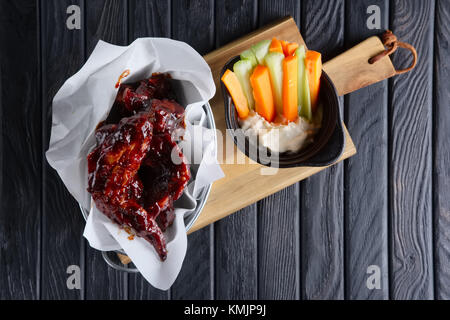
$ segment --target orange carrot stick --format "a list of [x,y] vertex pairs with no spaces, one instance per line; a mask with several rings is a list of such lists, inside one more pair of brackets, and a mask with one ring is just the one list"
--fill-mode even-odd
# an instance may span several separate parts
[[317,106],[318,99],[320,87],[320,81],[322,70],[322,66],[321,55],[319,52],[308,50],[305,57],[305,65],[308,76],[309,85],[311,101],[312,111],[314,112]]
[[249,110],[248,103],[243,91],[240,83],[236,75],[232,71],[227,69],[223,75],[221,79],[227,88],[233,100],[238,115],[241,119],[245,119],[249,114]]
[[286,56],[290,56],[294,54],[296,50],[299,46],[297,43],[293,42],[291,43],[286,44],[285,55]]
[[278,52],[283,53],[283,49],[280,40],[273,38],[269,48],[269,52]]
[[270,122],[274,120],[275,114],[275,108],[273,95],[270,81],[270,77],[269,70],[266,66],[258,65],[253,72],[250,78],[252,88],[255,101],[255,111],[260,115]]
[[280,40],[281,45],[283,50],[284,55],[287,56],[288,56],[287,51],[287,47],[289,43],[288,41]]
[[283,114],[285,118],[289,121],[295,121],[298,116],[298,57],[294,55],[286,57],[283,61],[283,95],[282,93],[283,101]]

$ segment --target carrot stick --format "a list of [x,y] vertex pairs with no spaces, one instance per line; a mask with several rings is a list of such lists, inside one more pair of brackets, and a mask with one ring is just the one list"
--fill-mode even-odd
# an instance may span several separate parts
[[283,53],[283,49],[280,40],[273,38],[269,48],[269,52],[278,52]]
[[280,40],[280,42],[282,46],[283,52],[285,56],[288,56],[287,51],[287,47],[289,43],[288,41]]
[[240,83],[236,75],[232,71],[227,69],[223,75],[221,79],[227,88],[233,100],[238,115],[241,119],[245,119],[249,114],[249,110],[248,103]]
[[253,93],[255,101],[255,111],[260,115],[270,122],[274,120],[275,114],[275,108],[273,95],[270,81],[270,77],[269,70],[266,66],[258,65],[255,69],[253,73],[250,78],[251,84],[253,89]]
[[318,99],[320,87],[320,81],[322,70],[322,66],[321,55],[319,52],[308,50],[305,57],[305,66],[307,71],[309,84],[310,94],[311,100],[312,112],[314,112],[317,106]]
[[285,55],[286,56],[290,56],[294,54],[296,50],[299,46],[297,43],[293,42],[294,43],[290,43],[286,44]]
[[296,121],[298,114],[298,56],[287,56],[283,61],[283,114],[285,118],[289,121]]
[[298,44],[294,42],[290,43],[288,41],[280,40],[280,41],[284,55],[287,57],[294,54],[299,45]]

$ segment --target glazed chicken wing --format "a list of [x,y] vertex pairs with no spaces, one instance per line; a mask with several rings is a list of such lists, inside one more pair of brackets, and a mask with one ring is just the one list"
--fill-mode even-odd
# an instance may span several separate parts
[[95,135],[98,146],[88,155],[88,189],[98,209],[119,225],[132,227],[139,236],[153,244],[162,261],[167,255],[165,239],[163,233],[173,222],[175,217],[174,203],[181,195],[190,178],[189,166],[176,140],[175,131],[184,128],[184,108],[174,100],[170,89],[170,84],[166,75],[157,74],[148,79],[132,84],[121,85],[112,110],[107,119],[98,125]]
[[152,112],[141,112],[133,116],[121,120],[118,125],[110,125],[106,128],[102,127],[97,130],[97,141],[101,143],[88,155],[88,171],[89,175],[88,184],[88,190],[92,195],[98,209],[118,224],[130,226],[137,231],[139,235],[145,238],[153,244],[161,259],[164,260],[167,254],[165,242],[162,232],[155,220],[139,203],[143,193],[143,187],[137,173],[145,156],[150,148],[153,128],[152,122],[154,116]]

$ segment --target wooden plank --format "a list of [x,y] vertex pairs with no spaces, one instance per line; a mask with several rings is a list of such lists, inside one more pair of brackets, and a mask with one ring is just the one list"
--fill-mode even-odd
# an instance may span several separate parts
[[90,248],[87,243],[85,282],[85,298],[89,300],[122,300],[128,298],[128,291],[127,293],[128,282],[127,273],[115,270],[108,266],[104,260],[100,251]]
[[[215,224],[215,299],[253,299],[257,298],[258,289],[257,264],[257,208],[254,204],[241,210],[238,215],[234,215]],[[220,47],[230,40],[253,30],[256,25],[256,2],[231,1],[227,3],[216,1],[215,15],[216,37],[216,46]],[[215,115],[220,111],[216,110]]]
[[42,155],[42,142],[39,63],[38,9],[36,1],[20,0],[22,1],[0,1],[0,39],[3,44],[0,49],[1,95],[0,127],[1,131],[0,145],[1,151],[0,162],[2,166],[0,192],[0,277],[0,299],[39,299],[40,263],[40,235]]
[[[258,209],[257,223],[258,229],[258,299],[298,299],[300,294],[299,289],[299,217],[299,184],[297,183],[260,201],[257,205]],[[298,25],[300,21],[300,1],[266,1],[259,1],[259,11],[258,16],[259,26],[261,26],[289,15],[293,17]]]
[[186,256],[184,260],[182,268],[175,282],[171,288],[171,299],[178,300],[209,300],[213,298],[214,276],[214,236],[213,229],[214,225],[211,226],[193,234],[188,236],[188,244]]
[[[267,0],[258,1],[259,8],[258,9],[258,23],[259,27],[260,27],[289,16],[293,17],[298,26],[300,26],[300,21],[301,1],[294,1],[284,0],[275,2]],[[280,39],[285,40],[281,36]]]
[[434,227],[435,269],[435,282],[436,286],[435,290],[437,299],[450,299],[450,196],[450,146],[448,142],[448,138],[450,134],[450,110],[449,106],[450,96],[450,88],[447,81],[450,77],[449,47],[450,31],[450,1],[436,1],[436,7],[435,37],[434,86],[434,99],[435,109],[434,118],[433,169],[433,179]]
[[[128,5],[128,31],[129,43],[140,37],[170,37],[171,20],[170,11],[170,1],[162,0],[153,1],[135,0],[129,0]],[[140,273],[133,273],[128,275],[128,298],[132,300],[167,300],[170,296],[170,292],[157,289],[153,287],[144,279]]]
[[86,20],[86,52],[88,57],[100,39],[107,42],[118,45],[126,45],[127,41],[127,8],[126,1],[120,0],[91,0],[86,2],[85,14]]
[[[99,39],[118,45],[125,45],[127,42],[127,7],[125,1],[117,0],[96,0],[94,1],[86,1],[85,5],[86,27],[86,44],[87,56],[91,53]],[[107,265],[103,259],[100,252],[91,248],[87,243],[86,262],[86,299],[122,299],[127,298],[128,292],[127,285],[128,279],[127,274],[114,270]]]
[[[182,269],[171,289],[171,299],[211,299],[213,295],[212,289],[214,285],[213,270],[214,258],[212,247],[214,243],[213,225],[188,236],[188,246],[186,255]],[[203,54],[214,48],[214,5],[213,1],[185,1],[175,0],[171,2],[172,8],[171,26],[172,32],[171,37],[186,42],[192,46],[198,51]]]
[[300,295],[299,273],[300,269],[299,262],[299,222],[300,218],[299,197],[299,184],[295,184],[283,190],[258,202],[258,219],[257,223],[258,229],[258,299],[279,299],[288,300],[299,299]]
[[204,54],[212,49],[211,44],[214,44],[214,0],[187,1],[181,0],[172,0],[172,23],[171,27],[172,33],[172,38],[181,41],[190,40],[189,44],[193,46],[196,50],[202,54]]
[[[301,283],[302,299],[344,299],[343,238],[343,164],[338,164],[306,180],[301,185],[302,190],[301,225]],[[325,61],[341,52],[344,44],[344,1],[321,1],[307,0],[302,2],[302,34],[309,48],[321,52]]]
[[[348,160],[345,166],[344,188],[345,192],[345,263],[346,299],[385,299],[389,298],[388,269],[388,238],[387,159],[388,148],[387,125],[387,80],[347,95],[345,99],[345,120],[358,150],[358,154]],[[347,46],[352,46],[368,37],[378,34],[383,30],[388,28],[389,10],[389,4],[387,0],[366,0],[357,2],[351,1],[346,1],[346,26],[345,37]],[[379,7],[381,11],[381,30],[369,30],[366,25],[367,16],[366,11],[371,4]],[[367,274],[368,267],[374,265],[381,269],[381,288],[369,289],[366,284],[369,274]]]
[[215,299],[230,300],[253,299],[257,299],[258,284],[257,247],[257,238],[256,203],[241,210],[235,214],[229,216],[215,224],[215,239],[216,243],[215,248]]
[[[85,224],[78,205],[74,198],[68,192],[55,170],[44,160],[43,191],[43,207],[42,230],[44,236],[42,240],[42,299],[74,299],[81,298],[81,290],[68,289],[66,283],[68,275],[66,271],[69,265],[80,265],[80,256],[81,236]],[[63,0],[41,1],[41,36],[43,99],[43,150],[48,150],[52,121],[52,99],[64,82],[80,68],[84,61],[84,48],[82,30],[70,30],[66,27],[67,9],[71,4],[81,6],[81,1]]]
[[171,18],[170,16],[171,0],[156,0],[152,1],[140,0],[128,0],[129,7],[128,12],[128,25],[129,43],[140,37],[170,37],[171,31]]
[[[306,167],[283,169],[279,169],[275,175],[262,175],[261,170],[263,166],[250,161],[236,147],[232,152],[224,150],[219,158],[225,177],[217,181],[213,185],[211,193],[203,211],[194,225],[190,232],[195,231],[265,197],[312,175],[324,169],[324,167]],[[292,18],[286,18],[244,36],[204,56],[211,68],[216,87],[220,88],[219,73],[229,59],[260,40],[276,37],[300,43],[304,43],[297,26]],[[226,146],[225,122],[222,90],[218,89],[210,103],[213,111],[217,129],[221,132],[223,141],[222,146]],[[346,143],[344,151],[339,161],[348,158],[357,152],[345,127]],[[247,159],[245,164],[228,164],[239,155]],[[264,185],[264,188],[253,189],[245,187],[249,184],[258,185]]]
[[[391,2],[391,11],[390,22],[393,33],[401,40],[413,44],[417,50],[419,58],[417,67],[410,73],[395,77],[389,82],[389,127],[390,133],[389,144],[390,152],[389,156],[390,230],[391,299],[433,299],[432,230],[432,158],[432,89],[433,31],[434,1],[396,1]],[[410,58],[407,50],[399,50],[394,54],[393,61],[394,65],[400,68],[408,63]]]

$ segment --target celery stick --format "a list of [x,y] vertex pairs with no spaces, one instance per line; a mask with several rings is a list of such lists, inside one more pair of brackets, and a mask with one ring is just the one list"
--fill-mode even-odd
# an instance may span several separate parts
[[305,48],[302,44],[296,51],[295,53],[298,57],[298,100],[300,105],[299,110],[299,115],[305,118],[309,121],[311,121],[312,117],[311,104],[309,86],[308,78],[304,60],[305,60],[305,55],[306,53]]
[[251,49],[253,52],[259,64],[264,64],[264,59],[267,54],[268,53],[271,42],[271,40],[263,40],[259,42],[251,47]]
[[272,88],[275,99],[274,99],[277,112],[279,115],[283,115],[282,91],[283,72],[282,67],[282,62],[285,57],[283,53],[277,52],[271,52],[266,55],[265,59],[265,63],[269,70],[271,80]]
[[244,59],[236,62],[233,67],[233,70],[237,77],[241,85],[248,102],[250,109],[254,109],[254,105],[255,103],[253,95],[253,91],[250,82],[250,77],[252,73],[253,69],[252,62],[248,59]]
[[243,60],[247,59],[248,60],[252,63],[252,67],[255,67],[258,63],[258,62],[255,55],[251,49],[247,49],[240,54],[240,58]]

